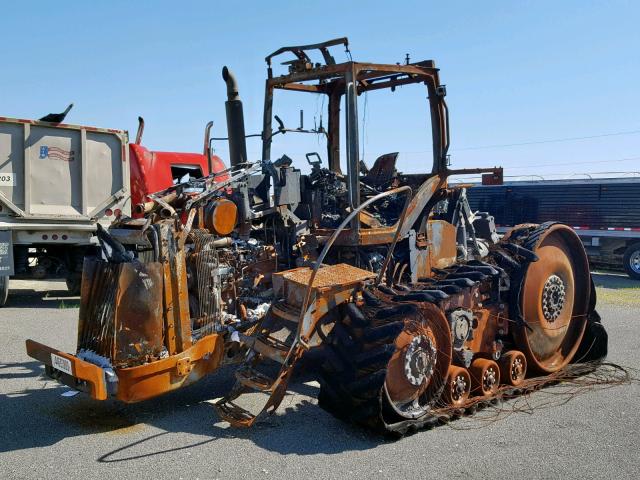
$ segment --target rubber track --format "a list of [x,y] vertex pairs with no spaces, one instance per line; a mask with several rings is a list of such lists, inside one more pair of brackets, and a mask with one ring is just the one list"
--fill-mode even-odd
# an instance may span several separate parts
[[[420,313],[417,307],[409,303],[401,304],[385,299],[383,292],[379,297],[370,294],[367,302],[370,306],[364,306],[361,311],[351,306],[345,308],[346,320],[342,325],[336,325],[325,343],[327,351],[327,359],[320,368],[320,376],[321,390],[319,396],[319,405],[339,418],[356,423],[389,434],[398,430],[394,423],[390,424],[384,419],[391,414],[385,411],[380,397],[386,374],[386,366],[395,349],[394,343],[404,326],[404,318],[413,316],[420,318]],[[344,335],[348,331],[348,340]]]
[[[427,301],[428,294],[418,299],[411,293],[382,286],[376,293],[365,292],[365,305],[362,310],[351,304],[344,308],[345,319],[327,338],[325,343],[327,355],[320,369],[321,390],[318,398],[320,406],[339,418],[394,436],[400,436],[420,430],[433,428],[500,402],[503,397],[511,398],[543,387],[541,386],[503,390],[500,398],[490,398],[478,400],[470,407],[454,411],[434,411],[416,419],[402,419],[383,405],[381,392],[386,372],[386,363],[395,350],[394,343],[396,336],[401,332],[400,319],[416,308],[412,304],[401,302],[414,300]],[[492,267],[509,275],[512,287],[511,294],[511,304],[519,305],[520,292],[528,264],[537,258],[533,252],[542,235],[557,222],[549,222],[514,230],[508,241],[517,248],[503,248],[499,245],[489,255],[497,265]],[[465,288],[456,286],[457,291]],[[521,316],[518,306],[517,313]]]

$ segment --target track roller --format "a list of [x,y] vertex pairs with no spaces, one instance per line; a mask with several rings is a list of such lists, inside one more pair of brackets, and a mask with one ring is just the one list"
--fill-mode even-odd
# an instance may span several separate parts
[[453,365],[449,367],[445,389],[443,393],[445,402],[450,405],[456,407],[462,407],[469,398],[471,390],[471,378],[468,370],[462,367],[454,366]]
[[512,350],[505,353],[501,358],[499,362],[500,370],[500,375],[503,383],[515,386],[520,386],[523,382],[526,376],[527,366],[526,356],[521,352],[516,350]]
[[500,381],[500,369],[497,363],[491,360],[482,358],[476,358],[472,363],[469,369],[472,383],[472,391],[475,395],[482,396],[493,396],[497,391]]

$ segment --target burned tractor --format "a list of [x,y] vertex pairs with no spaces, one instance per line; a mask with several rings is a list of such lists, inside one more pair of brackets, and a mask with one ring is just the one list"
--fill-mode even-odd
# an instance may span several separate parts
[[[77,354],[70,355],[28,340],[28,353],[46,364],[49,375],[100,400],[112,396],[126,402],[140,401],[193,382],[226,363],[237,363],[235,387],[215,405],[221,417],[236,426],[250,426],[266,412],[272,413],[282,401],[296,366],[303,357],[320,382],[319,404],[336,415],[370,427],[399,432],[430,423],[444,407],[462,408],[473,398],[491,399],[502,385],[522,386],[527,378],[557,372],[573,361],[602,358],[606,353],[606,334],[595,311],[595,293],[581,241],[569,227],[555,223],[517,226],[501,239],[489,213],[470,210],[464,187],[449,185],[449,176],[492,169],[453,170],[448,167],[449,126],[445,90],[433,61],[401,64],[337,63],[330,48],[348,44],[346,37],[314,45],[281,48],[268,57],[261,162],[248,161],[242,107],[234,74],[224,68],[230,165],[227,170],[150,195],[138,208],[144,218],[119,218],[108,231],[100,231],[101,257],[84,259]],[[381,155],[369,169],[360,158],[358,99],[365,92],[417,85],[427,95],[434,163],[428,173],[404,174],[396,170],[397,153]],[[289,128],[273,113],[275,91],[308,93],[328,99],[328,126]],[[307,153],[307,173],[286,154],[272,161],[272,145],[278,134],[311,133],[327,140],[326,160],[317,152]],[[260,392],[265,401],[253,412],[242,400],[249,393]],[[287,73],[275,75],[272,60],[290,54]],[[322,62],[311,61],[314,52],[322,56]]]

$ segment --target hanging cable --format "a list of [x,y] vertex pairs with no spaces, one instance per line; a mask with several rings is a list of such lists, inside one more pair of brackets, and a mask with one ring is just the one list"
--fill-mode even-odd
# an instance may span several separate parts
[[349,61],[353,62],[352,56],[350,50],[348,46],[348,44],[346,44],[345,47],[345,52]]

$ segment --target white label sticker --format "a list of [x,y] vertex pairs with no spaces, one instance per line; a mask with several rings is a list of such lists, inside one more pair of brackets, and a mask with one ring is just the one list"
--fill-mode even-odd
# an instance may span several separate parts
[[51,353],[52,366],[56,369],[73,376],[72,365],[70,360],[55,354]]
[[14,177],[12,173],[0,173],[0,186],[15,186],[15,182]]

